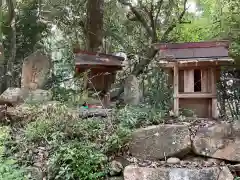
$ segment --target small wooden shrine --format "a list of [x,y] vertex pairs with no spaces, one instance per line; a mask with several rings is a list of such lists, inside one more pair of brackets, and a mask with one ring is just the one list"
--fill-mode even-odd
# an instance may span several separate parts
[[216,87],[217,83],[220,79],[220,67],[223,65],[227,65],[233,61],[228,54],[228,49],[229,45],[228,41],[214,41],[209,42],[201,42],[185,43],[163,44],[154,44],[155,48],[159,50],[158,56],[157,56],[160,61],[160,65],[168,74],[169,80],[169,84],[173,85],[174,93],[174,100],[173,111],[177,117],[179,114],[179,109],[189,109],[193,111],[199,118],[218,118],[217,99]]
[[122,69],[123,67],[122,63],[124,59],[125,58],[113,55],[101,53],[96,53],[79,50],[74,50],[75,57],[75,61],[76,73],[82,73],[88,71],[88,77],[87,88],[94,91],[100,92],[100,97],[101,97],[104,104],[105,105],[109,104],[110,98],[110,93],[109,93],[111,86],[114,82],[116,77],[116,73],[117,71]]

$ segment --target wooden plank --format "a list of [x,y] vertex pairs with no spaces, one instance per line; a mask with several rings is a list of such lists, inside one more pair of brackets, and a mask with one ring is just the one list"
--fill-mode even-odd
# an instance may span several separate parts
[[[217,91],[216,84],[216,78],[217,80],[216,74],[217,76],[216,68],[212,68],[210,69],[211,87],[211,93],[215,95],[216,95]],[[217,101],[217,98],[212,98],[212,118],[213,118],[217,119],[218,117]]]
[[211,68],[210,71],[211,72],[210,74],[211,76],[210,75],[211,81],[211,92],[212,94],[216,94],[216,68]]
[[184,92],[184,81],[185,83],[184,78],[184,70],[179,70],[179,92]]
[[177,62],[174,67],[174,112],[175,116],[179,116],[179,101],[178,96],[179,86],[178,88],[179,84],[179,70],[177,64]]
[[[225,65],[229,65],[233,63],[230,61],[201,61],[203,62],[199,61],[197,63],[197,61],[195,62],[181,63],[177,63],[179,64],[178,67],[181,68],[190,67],[188,68],[201,67],[213,67]],[[159,66],[165,68],[173,68],[174,66],[174,62],[170,62],[168,63],[159,63]]]
[[173,84],[173,70],[168,68],[167,68],[165,69],[164,70],[165,74],[166,72],[167,77],[167,81],[169,86],[172,86]]
[[194,70],[192,69],[188,69],[190,70],[184,70],[184,92],[194,92]]
[[216,80],[217,82],[220,81],[221,71],[220,67],[219,69],[218,67],[216,70]]
[[211,93],[179,93],[177,97],[180,98],[216,98],[216,95]]
[[212,116],[215,120],[216,119],[218,118],[218,114],[217,103],[217,98],[213,98],[212,101]]
[[208,68],[207,71],[207,77],[208,75],[207,82],[207,92],[211,93],[212,91],[212,86],[211,73],[211,68]]
[[210,119],[212,115],[212,99],[209,99],[208,110],[208,115]]
[[202,69],[201,72],[201,91],[204,92],[208,92],[208,70],[206,69]]
[[153,46],[156,49],[174,49],[181,49],[198,48],[203,48],[220,47],[228,47],[229,45],[229,41],[223,40],[221,41],[213,41],[197,42],[192,42],[176,43],[154,43]]

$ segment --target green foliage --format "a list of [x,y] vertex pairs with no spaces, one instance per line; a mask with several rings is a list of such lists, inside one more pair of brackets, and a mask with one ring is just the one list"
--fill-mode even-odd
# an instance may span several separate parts
[[106,141],[103,148],[104,148],[106,152],[112,152],[117,151],[123,148],[124,146],[128,141],[130,137],[131,131],[129,128],[124,127],[120,125],[120,126],[116,127],[118,128],[114,131],[114,133],[109,136],[106,137]]
[[95,145],[89,144],[85,144],[78,142],[70,142],[58,148],[53,155],[50,160],[50,179],[67,180],[79,179],[84,180],[99,180],[104,178],[107,172],[106,168],[107,158],[103,153],[96,149]]
[[26,175],[25,177],[26,172],[16,164],[16,161],[12,159],[7,159],[5,160],[0,160],[0,179],[3,180],[27,180]]
[[1,126],[0,129],[0,160],[1,158],[4,154],[5,148],[5,144],[6,142],[9,138],[9,132],[10,130],[8,126]]
[[161,111],[165,111],[169,110],[171,103],[172,89],[168,87],[167,77],[165,73],[160,69],[158,68],[154,68],[156,62],[155,61],[150,65],[154,67],[153,68],[149,70],[148,74],[146,74],[143,78],[144,90],[145,102],[149,104],[153,109],[160,109]]
[[[16,7],[18,10],[16,14],[16,26],[17,38],[16,36],[17,43],[17,47],[16,58],[19,60],[24,58],[33,52],[34,48],[36,48],[36,46],[47,33],[48,32],[47,27],[47,25],[41,21],[40,20],[38,13],[38,7],[39,5],[37,0],[28,0],[30,1],[23,0],[25,1],[21,1],[21,3],[17,3]],[[7,38],[4,39],[4,41],[5,55],[8,56],[9,52],[9,47],[10,41],[11,31],[9,31],[10,26],[3,26],[3,33]],[[5,18],[6,20],[9,18]]]
[[5,146],[10,137],[10,128],[7,126],[1,126],[0,129],[0,180],[26,180],[25,173],[24,169],[18,166],[17,161],[10,157],[4,157],[5,153]]
[[132,129],[137,128],[144,126],[150,125],[154,125],[158,124],[163,123],[163,117],[165,117],[165,114],[166,112],[162,110],[158,110],[154,109],[150,106],[144,105],[141,106],[143,107],[126,106],[123,108],[117,111],[116,118],[118,122],[119,122],[121,126]]
[[42,115],[35,117],[35,121],[31,122],[32,123],[27,124],[26,128],[25,133],[27,140],[31,141],[50,140],[53,132],[60,131],[60,133],[66,124],[69,118],[66,107],[59,104],[55,104],[57,105],[50,106],[45,110],[43,110],[39,107],[37,105],[35,111],[40,111],[38,112]]
[[40,112],[37,118],[36,118],[25,127],[25,137],[28,142],[22,142],[24,145],[21,151],[27,152],[24,149],[32,144],[50,146],[49,173],[51,179],[82,179],[88,180],[101,179],[107,175],[108,170],[106,154],[115,152],[124,147],[124,146],[128,139],[131,132],[128,127],[110,120],[111,119],[102,119],[94,118],[86,119],[74,118],[68,115],[69,109],[60,104],[43,111],[39,106],[35,112]]

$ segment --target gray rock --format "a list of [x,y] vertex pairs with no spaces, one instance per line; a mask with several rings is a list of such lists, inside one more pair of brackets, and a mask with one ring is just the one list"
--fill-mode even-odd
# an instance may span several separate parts
[[0,97],[0,102],[3,102],[0,104],[10,104],[15,106],[16,105],[23,103],[25,98],[29,95],[29,91],[27,89],[15,88],[9,87],[11,88],[9,88],[2,93]]
[[230,171],[227,167],[217,167],[207,168],[197,169],[177,168],[144,168],[133,166],[129,166],[125,168],[124,173],[124,180],[233,180],[234,178]]
[[196,154],[214,158],[240,162],[240,124],[234,124],[223,122],[225,123],[220,123],[213,126],[209,127],[200,128],[197,132],[195,137],[193,139],[193,150]]
[[118,177],[110,177],[105,180],[123,180],[125,179],[121,176],[116,176]]
[[25,100],[25,102],[32,103],[47,102],[52,100],[52,92],[47,90],[37,89],[36,90],[30,91],[28,96]]
[[124,90],[124,101],[126,104],[133,105],[138,105],[140,102],[141,97],[141,93],[138,80],[134,75],[130,75],[125,81]]
[[180,163],[180,159],[179,158],[171,157],[172,158],[168,158],[167,161],[168,164],[179,164]]
[[186,155],[191,149],[190,133],[188,127],[189,126],[181,125],[159,125],[157,126],[152,126],[145,128],[136,130],[132,135],[132,139],[129,143],[129,150],[132,155],[143,159],[156,160],[162,159],[166,157],[172,157],[170,156],[179,157]]
[[35,167],[27,167],[26,169],[29,174],[27,175],[31,178],[29,179],[42,180],[43,178],[43,174],[39,168]]
[[110,175],[113,176],[119,175],[122,171],[123,169],[123,165],[118,161],[115,160],[111,162],[110,165]]

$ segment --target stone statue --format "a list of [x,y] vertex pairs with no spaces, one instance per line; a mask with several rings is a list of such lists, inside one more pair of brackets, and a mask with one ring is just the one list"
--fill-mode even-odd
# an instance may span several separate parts
[[51,66],[51,62],[49,58],[45,55],[39,51],[36,52],[26,58],[23,63],[22,71],[21,88],[26,88],[31,90],[42,89],[44,86],[48,78],[50,71]]

